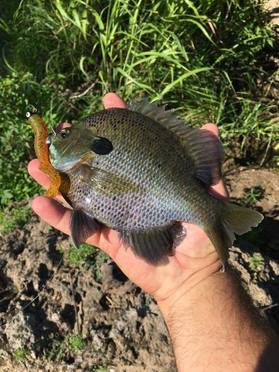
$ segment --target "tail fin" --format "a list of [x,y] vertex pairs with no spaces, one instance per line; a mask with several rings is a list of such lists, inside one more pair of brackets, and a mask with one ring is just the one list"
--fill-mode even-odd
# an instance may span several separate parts
[[244,207],[241,207],[232,203],[220,199],[221,206],[221,210],[219,213],[219,218],[216,219],[214,225],[208,226],[205,230],[209,238],[214,245],[223,263],[227,262],[228,256],[228,250],[232,245],[235,238],[235,234],[241,235],[251,230],[252,227],[256,227],[263,219],[263,215],[258,212],[252,210]]

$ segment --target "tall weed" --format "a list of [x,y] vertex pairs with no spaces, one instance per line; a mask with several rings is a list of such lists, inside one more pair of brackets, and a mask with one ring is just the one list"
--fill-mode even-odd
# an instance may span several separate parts
[[[105,92],[116,91],[127,100],[144,94],[153,99],[161,99],[177,109],[181,116],[195,125],[208,121],[214,121],[220,126],[222,138],[229,147],[234,136],[240,136],[241,143],[240,156],[246,156],[255,141],[246,141],[248,135],[268,148],[276,140],[278,109],[268,87],[276,85],[276,67],[274,60],[278,53],[278,41],[259,0],[234,1],[220,0],[151,0],[29,0],[14,2],[1,0],[0,11],[0,24],[1,50],[0,71],[2,75],[0,83],[4,93],[0,95],[0,106],[6,108],[7,113],[2,116],[1,128],[5,134],[2,139],[5,148],[1,152],[0,164],[11,163],[9,176],[1,180],[7,193],[1,203],[33,194],[34,187],[23,170],[30,155],[32,138],[30,129],[21,124],[25,105],[34,104],[52,126],[63,120],[76,120],[100,108],[100,98]],[[18,181],[18,191],[13,190],[9,181],[15,176]],[[12,82],[7,95],[7,79]]]

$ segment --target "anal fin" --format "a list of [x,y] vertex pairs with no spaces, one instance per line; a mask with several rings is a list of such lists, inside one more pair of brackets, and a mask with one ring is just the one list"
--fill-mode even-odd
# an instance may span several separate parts
[[173,255],[176,244],[176,240],[180,242],[183,235],[183,229],[180,223],[176,223],[163,228],[135,231],[131,230],[127,231],[121,231],[120,234],[121,238],[125,244],[131,247],[134,253],[138,256],[142,258],[147,262],[153,264],[162,264],[167,262],[169,256]]

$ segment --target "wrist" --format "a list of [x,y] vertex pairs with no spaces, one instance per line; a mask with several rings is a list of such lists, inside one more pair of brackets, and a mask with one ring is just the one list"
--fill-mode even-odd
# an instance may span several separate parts
[[[182,323],[188,323],[190,324],[195,321],[199,322],[199,317],[205,319],[207,316],[207,312],[213,310],[212,303],[212,299],[218,291],[220,296],[223,296],[219,293],[224,291],[223,284],[231,282],[231,273],[227,272],[215,271],[207,275],[203,273],[204,275],[198,278],[201,280],[195,279],[194,285],[178,292],[174,296],[163,301],[159,301],[158,305],[168,328],[172,339],[178,335],[183,328]],[[228,291],[228,286],[225,284],[226,291]]]
[[[255,371],[260,364],[264,366],[269,364],[278,366],[278,362],[272,359],[277,354],[273,352],[278,340],[274,344],[274,335],[266,322],[260,317],[232,272],[214,272],[208,276],[205,276],[193,286],[163,301],[158,302],[161,311],[169,330],[179,371],[242,371]],[[279,370],[272,369],[260,368],[259,371],[272,370]]]
[[201,283],[208,280],[217,274],[221,273],[220,269],[222,266],[220,260],[214,260],[206,266],[198,270],[191,273],[177,286],[171,289],[162,295],[159,290],[154,296],[154,297],[167,323],[169,316],[174,312],[180,308],[185,306],[190,298],[195,294]]

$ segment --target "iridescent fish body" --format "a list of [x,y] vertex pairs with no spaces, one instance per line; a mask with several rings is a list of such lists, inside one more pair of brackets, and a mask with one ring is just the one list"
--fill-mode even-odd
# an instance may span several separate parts
[[125,243],[130,246],[137,255],[152,263],[164,262],[173,251],[176,244],[183,236],[181,221],[196,224],[204,230],[216,248],[223,262],[227,260],[229,248],[232,244],[236,234],[243,234],[262,220],[260,213],[233,204],[226,200],[217,199],[207,191],[210,186],[217,183],[220,178],[220,171],[223,154],[221,143],[210,131],[193,128],[183,121],[176,118],[173,113],[154,103],[150,104],[142,100],[126,109],[114,108],[95,113],[77,125],[65,129],[50,138],[50,157],[53,167],[69,176],[71,186],[67,195],[74,209],[71,225],[72,237],[77,245],[102,224],[117,230]]

